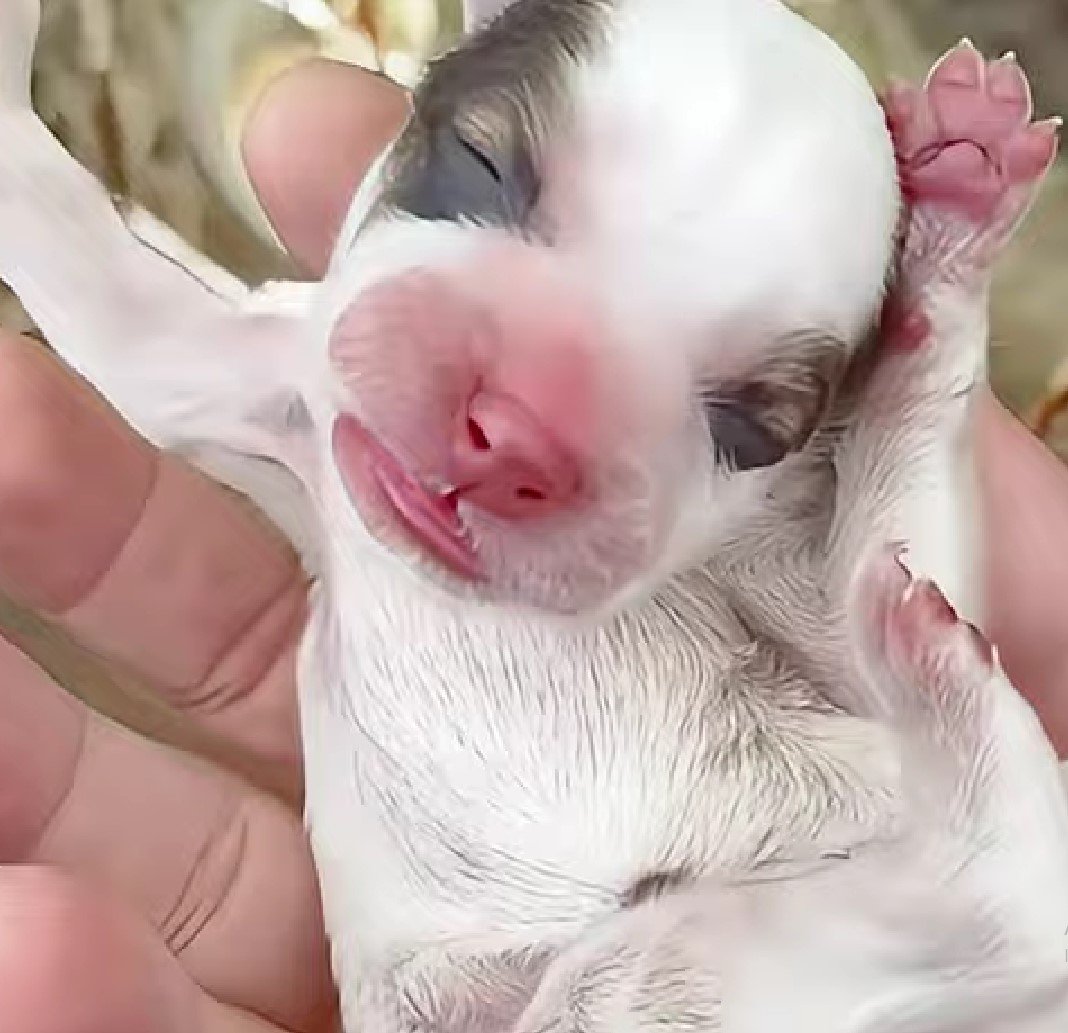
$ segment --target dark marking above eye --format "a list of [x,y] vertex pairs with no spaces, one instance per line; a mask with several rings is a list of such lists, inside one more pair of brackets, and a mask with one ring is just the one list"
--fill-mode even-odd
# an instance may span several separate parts
[[566,127],[571,116],[570,78],[575,67],[606,47],[615,0],[516,0],[455,47],[433,61],[413,95],[412,116],[388,160],[381,206],[430,220],[461,221],[529,230],[536,223],[544,156],[554,137]]
[[388,204],[419,218],[431,220],[458,221],[465,219],[488,225],[514,225],[523,220],[535,202],[537,193],[536,178],[522,153],[505,143],[490,145],[475,140],[450,122],[439,126],[411,128],[410,132],[421,135],[394,176],[386,195]]

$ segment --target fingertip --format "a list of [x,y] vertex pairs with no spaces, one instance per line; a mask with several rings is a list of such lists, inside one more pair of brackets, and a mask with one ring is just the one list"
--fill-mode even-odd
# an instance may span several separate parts
[[102,890],[50,866],[9,866],[0,869],[0,1029],[32,1033],[52,1033],[56,1030],[107,1030],[111,1033],[189,1033],[201,1030],[202,995],[146,924]]
[[409,110],[406,92],[390,80],[356,66],[315,58],[291,67],[268,85],[250,111],[242,131],[241,152],[251,184],[276,233],[294,257],[310,274],[322,275],[352,197],[373,162],[401,129]]

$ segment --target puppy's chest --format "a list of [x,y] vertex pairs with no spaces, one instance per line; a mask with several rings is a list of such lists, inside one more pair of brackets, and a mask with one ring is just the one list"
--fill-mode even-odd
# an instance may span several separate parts
[[417,945],[485,941],[524,943],[564,936],[619,906],[648,878],[745,869],[808,842],[832,825],[831,839],[865,839],[879,818],[885,774],[873,731],[828,710],[815,693],[774,652],[744,636],[714,599],[685,618],[660,605],[606,628],[567,633],[547,625],[507,623],[477,614],[452,615],[419,596],[372,592],[358,603],[322,593],[303,656],[301,682],[310,826],[325,885],[330,923],[360,937],[362,952],[387,956]]

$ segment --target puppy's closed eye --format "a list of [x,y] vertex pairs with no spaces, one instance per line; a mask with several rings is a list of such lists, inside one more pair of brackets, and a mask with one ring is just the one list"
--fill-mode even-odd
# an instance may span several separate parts
[[450,119],[432,124],[411,126],[394,162],[390,184],[384,196],[385,202],[421,219],[448,221],[468,220],[483,225],[518,225],[524,220],[536,201],[536,179],[511,140]]
[[711,395],[702,399],[705,416],[718,460],[735,470],[742,471],[774,465],[784,458],[788,450],[787,444],[760,422],[759,413],[751,410],[742,399]]
[[701,402],[717,457],[732,469],[742,471],[771,466],[804,447],[826,413],[846,367],[848,350],[835,339],[809,334],[801,339],[791,339],[783,350],[762,361],[746,379],[735,379],[708,386],[701,391]]

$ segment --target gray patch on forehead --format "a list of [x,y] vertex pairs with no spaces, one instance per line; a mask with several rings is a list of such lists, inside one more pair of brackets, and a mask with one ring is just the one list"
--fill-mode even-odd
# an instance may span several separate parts
[[523,227],[537,204],[541,189],[541,161],[549,138],[569,123],[570,105],[568,82],[570,70],[606,46],[611,12],[618,0],[518,0],[454,50],[432,63],[414,96],[412,117],[386,164],[382,204],[420,218]]

